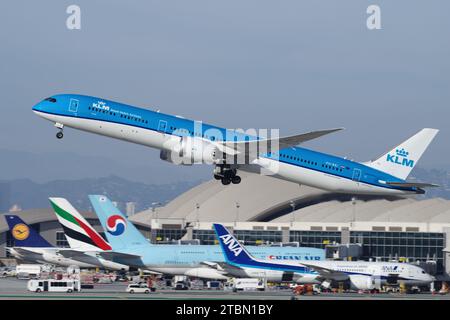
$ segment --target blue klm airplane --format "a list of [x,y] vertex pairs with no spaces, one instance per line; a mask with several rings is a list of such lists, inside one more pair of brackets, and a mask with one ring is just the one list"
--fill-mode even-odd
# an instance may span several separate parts
[[[173,275],[185,275],[195,277],[211,279],[227,279],[228,275],[226,265],[224,269],[224,258],[219,245],[175,245],[151,244],[108,198],[102,195],[90,195],[89,198],[98,217],[105,231],[105,235],[114,252],[119,252],[134,258],[118,260],[114,261],[156,272]],[[325,256],[324,250],[315,248],[291,247],[248,246],[248,250],[256,257],[273,261],[288,261],[293,260],[316,261],[323,260]],[[53,203],[59,206],[58,199],[53,198]],[[286,279],[293,274],[284,275]]]
[[69,127],[135,143],[159,149],[161,159],[176,164],[208,163],[214,166],[214,177],[225,185],[240,183],[239,170],[266,174],[278,178],[330,191],[355,194],[396,195],[411,195],[425,193],[423,188],[437,186],[433,184],[405,180],[437,133],[437,129],[423,129],[413,136],[375,160],[362,163],[298,147],[302,143],[342,129],[321,130],[280,138],[268,138],[236,130],[226,129],[183,118],[90,96],[63,94],[47,98],[35,105],[32,109],[37,115],[54,123],[59,130],[56,137],[63,138],[63,128]]

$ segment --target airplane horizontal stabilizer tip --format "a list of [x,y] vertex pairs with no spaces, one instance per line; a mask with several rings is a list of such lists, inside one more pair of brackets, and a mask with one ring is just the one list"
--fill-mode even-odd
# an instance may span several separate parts
[[431,183],[413,182],[406,181],[404,182],[387,182],[385,183],[392,186],[403,187],[416,187],[420,188],[433,187],[440,187],[440,185],[435,184]]

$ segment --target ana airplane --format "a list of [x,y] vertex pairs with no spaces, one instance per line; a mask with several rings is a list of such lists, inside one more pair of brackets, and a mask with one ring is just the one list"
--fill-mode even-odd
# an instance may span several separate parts
[[383,285],[396,285],[403,282],[406,286],[417,286],[428,285],[435,279],[420,267],[405,263],[379,262],[351,261],[270,261],[253,257],[239,241],[221,224],[214,224],[214,228],[222,249],[226,262],[236,268],[235,276],[244,277],[265,278],[272,280],[280,277],[279,275],[286,272],[294,273],[293,281],[300,283],[319,283],[328,288],[333,282],[348,282],[351,288],[357,290],[369,290],[378,289]]
[[397,195],[424,194],[423,188],[437,185],[405,180],[437,133],[437,129],[423,129],[416,134],[374,161],[362,163],[298,147],[302,143],[342,129],[321,130],[280,138],[267,138],[253,134],[246,134],[241,131],[226,129],[183,118],[94,97],[69,94],[61,94],[45,99],[34,106],[33,110],[37,115],[54,123],[59,130],[56,137],[63,138],[63,127],[69,127],[119,139],[159,149],[161,159],[176,164],[208,163],[215,166],[213,175],[225,185],[240,183],[241,179],[237,170],[260,173],[294,182],[335,192],[360,194]]
[[[89,197],[95,211],[106,233],[106,238],[114,250],[136,256],[136,259],[127,259],[113,260],[126,264],[155,272],[172,275],[181,275],[209,279],[228,279],[227,273],[221,266],[221,262],[225,261],[219,245],[175,245],[151,244],[142,234],[112,203],[106,196],[98,195],[90,195]],[[249,246],[248,250],[260,259],[270,259],[274,261],[283,260],[324,260],[324,250],[315,248]]]
[[[128,266],[112,262],[96,256],[92,249],[99,251],[102,247],[106,249],[109,245],[104,240],[92,245],[88,242],[79,241],[76,246],[69,248],[60,248],[54,247],[49,243],[33,229],[28,226],[20,217],[13,215],[5,215],[10,231],[14,239],[15,245],[7,249],[16,259],[24,261],[40,263],[47,263],[66,267],[75,265],[84,268],[92,268],[101,267],[111,270],[128,270]],[[91,226],[87,224],[85,227],[93,230]]]

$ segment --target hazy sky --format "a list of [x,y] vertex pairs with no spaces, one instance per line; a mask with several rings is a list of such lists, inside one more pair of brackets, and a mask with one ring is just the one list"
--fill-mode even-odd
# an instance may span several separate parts
[[[158,152],[144,147],[68,129],[62,142],[55,138],[56,128],[31,113],[31,106],[46,97],[58,93],[82,93],[144,107],[158,108],[162,111],[231,128],[280,128],[281,136],[317,129],[344,126],[346,130],[304,146],[363,161],[377,156],[424,127],[435,127],[442,130],[419,164],[426,167],[449,165],[450,151],[448,140],[450,135],[450,1],[365,0],[253,1],[170,0],[158,1],[78,1],[5,1],[0,12],[0,85],[1,91],[0,148],[37,153],[69,152],[82,156],[96,156],[141,167],[150,164],[168,171],[171,167],[160,162]],[[382,30],[369,31],[366,26],[367,6],[374,3],[381,7]],[[66,6],[75,3],[81,7],[81,30],[66,29]]]

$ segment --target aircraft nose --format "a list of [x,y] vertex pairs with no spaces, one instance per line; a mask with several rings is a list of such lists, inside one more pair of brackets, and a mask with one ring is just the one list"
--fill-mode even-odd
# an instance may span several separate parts
[[42,103],[40,102],[36,104],[32,107],[33,112],[34,111],[41,111],[42,109]]

